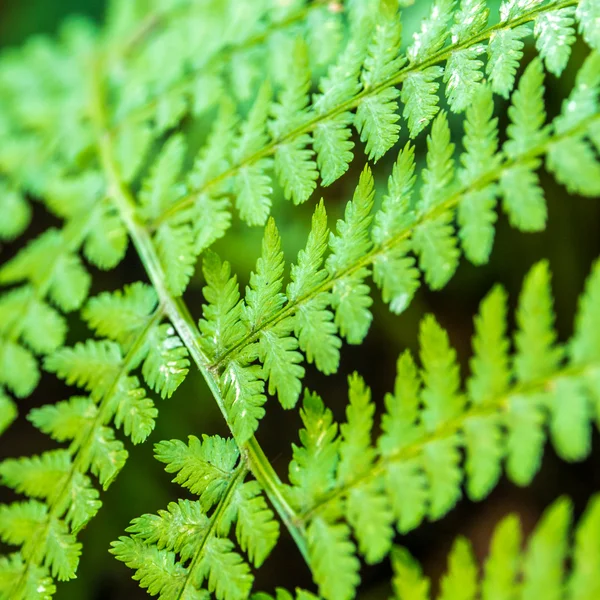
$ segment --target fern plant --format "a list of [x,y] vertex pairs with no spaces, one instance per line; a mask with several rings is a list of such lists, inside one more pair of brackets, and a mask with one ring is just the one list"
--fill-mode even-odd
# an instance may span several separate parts
[[[142,587],[163,599],[264,600],[272,596],[255,590],[254,576],[287,530],[311,572],[313,591],[276,589],[276,600],[350,600],[359,594],[361,560],[373,565],[391,558],[396,598],[429,598],[429,582],[396,538],[450,512],[464,493],[474,502],[487,498],[503,472],[515,485],[528,486],[539,469],[547,436],[561,459],[580,462],[590,454],[593,423],[600,413],[600,265],[596,262],[580,299],[572,339],[560,344],[555,328],[549,263],[538,262],[525,278],[511,343],[506,292],[498,285],[486,296],[476,317],[470,373],[463,386],[451,339],[432,314],[420,324],[420,368],[408,349],[399,357],[394,394],[386,394],[379,435],[374,439],[377,406],[363,377],[351,374],[345,423],[339,425],[319,394],[306,389],[307,368],[332,376],[341,370],[344,344],[362,345],[375,318],[373,286],[395,316],[407,310],[423,282],[432,290],[442,289],[454,276],[462,256],[475,265],[487,264],[493,249],[499,207],[513,229],[531,233],[545,229],[549,215],[540,174],[544,171],[571,195],[600,196],[600,6],[596,0],[502,0],[497,12],[484,0],[434,0],[410,37],[402,31],[414,8],[405,0],[292,1],[262,0],[111,1],[102,29],[80,19],[67,23],[57,39],[36,39],[0,57],[0,236],[13,250],[0,269],[0,429],[8,429],[21,407],[34,427],[62,445],[37,455],[3,460],[0,481],[23,498],[0,505],[0,539],[17,549],[0,560],[0,596],[17,600],[53,597],[56,581],[75,579],[83,546],[77,536],[101,508],[99,487],[106,491],[129,459],[122,435],[139,445],[152,434],[158,414],[152,395],[181,402],[178,388],[192,369],[200,373],[230,432],[227,438],[204,432],[155,444],[155,456],[194,498],[181,497],[161,511],[136,518],[109,551],[133,570]],[[481,584],[468,542],[456,542],[439,598],[592,598],[599,584],[596,499],[577,531],[571,575],[564,575],[570,508],[564,499],[549,509],[522,560],[515,518],[500,524]],[[292,412],[301,398],[299,442],[292,445],[287,484],[283,482],[256,438],[270,402]],[[262,250],[247,278],[218,253],[250,227],[262,227]],[[148,279],[89,295],[99,270],[113,270],[125,259],[129,242]],[[288,270],[280,228],[286,214],[309,214],[289,201],[314,204],[305,242]],[[42,370],[81,390],[69,398],[27,410]],[[334,227],[328,215],[338,211],[326,188],[341,179],[340,189],[356,186]],[[568,91],[557,112],[547,104],[545,82],[563,75]],[[44,210],[52,214],[53,225],[34,237],[27,232],[32,215]],[[197,312],[186,289],[201,281],[203,304]],[[77,338],[76,319],[66,313],[77,313],[94,336]]]

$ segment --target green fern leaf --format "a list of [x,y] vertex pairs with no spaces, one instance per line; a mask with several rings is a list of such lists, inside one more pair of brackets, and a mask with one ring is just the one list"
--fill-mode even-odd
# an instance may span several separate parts
[[117,397],[118,403],[115,415],[115,424],[117,428],[123,426],[124,435],[129,436],[134,444],[139,444],[146,440],[154,428],[158,412],[152,400],[146,397],[145,391],[139,386],[139,382],[136,377],[131,378],[127,378],[127,384]]
[[70,526],[73,534],[77,534],[97,513],[103,505],[99,499],[99,493],[93,485],[89,477],[78,472],[73,475],[70,485],[70,497],[71,503],[65,516],[65,520]]
[[19,554],[15,553],[7,556],[0,557],[0,591],[6,598],[13,596],[17,593],[17,582],[22,581],[22,577],[25,576],[24,589],[23,593],[25,597],[34,600],[50,600],[56,592],[56,587],[53,582],[46,569],[38,567],[25,571],[25,564]]
[[362,75],[363,88],[368,89],[374,87],[397,73],[406,62],[406,58],[400,55],[401,29],[400,19],[394,2],[389,2],[384,0],[380,5],[372,41],[369,45]]
[[121,290],[112,293],[104,292],[90,299],[82,311],[82,316],[88,324],[99,336],[108,338],[117,342],[125,349],[129,349],[137,336],[147,323],[157,306],[157,299],[155,291],[149,286],[140,282],[137,282],[126,286]]
[[531,34],[531,28],[527,23],[516,27],[499,29],[492,34],[488,47],[488,60],[486,68],[486,72],[489,77],[493,91],[503,97],[508,98],[513,87],[517,70],[522,57],[524,44],[522,40]]
[[241,356],[236,360],[230,361],[221,376],[220,382],[230,425],[233,433],[239,443],[243,443],[251,437],[258,427],[258,423],[265,413],[263,406],[266,401],[264,393],[264,383],[262,379],[262,371],[259,365],[250,365],[257,357],[256,348],[248,348],[245,356]]
[[427,157],[427,167],[422,173],[423,183],[419,208],[423,211],[429,210],[440,202],[453,178],[454,170],[454,163],[453,159],[454,145],[450,141],[451,137],[446,115],[442,113],[435,120],[430,134],[427,139],[428,152]]
[[250,329],[255,330],[265,321],[272,317],[285,302],[285,297],[281,291],[283,284],[284,258],[281,248],[281,239],[273,219],[269,219],[265,231],[262,244],[262,253],[257,262],[256,269],[250,276],[250,283],[246,290],[246,305],[244,311],[244,317]]
[[516,592],[515,585],[516,576],[520,566],[521,532],[518,518],[514,515],[510,515],[501,521],[495,530],[491,541],[489,557],[485,566],[485,577],[482,587],[483,596],[491,600],[496,599],[510,598]]
[[[486,86],[480,86],[466,112],[464,144],[466,152],[461,155],[462,169],[459,173],[459,178],[464,186],[473,183],[486,172],[499,164],[498,147],[497,119],[493,117],[493,100],[491,89]],[[483,264],[487,261],[491,252],[494,239],[494,227],[497,217],[495,209],[497,188],[493,184],[468,193],[458,207],[459,234],[466,257],[475,264]]]
[[176,334],[172,326],[168,324],[163,324],[151,330],[147,338],[147,352],[142,369],[142,373],[147,384],[151,389],[160,394],[162,398],[169,398],[184,380],[188,372],[189,362],[187,349]]
[[235,600],[245,598],[249,595],[253,579],[247,565],[239,554],[232,552],[233,544],[229,539],[212,538],[207,542],[203,558],[198,567],[198,575],[207,579],[209,591],[214,593],[217,600]]
[[147,545],[135,538],[122,536],[117,542],[113,542],[110,551],[119,560],[123,562],[129,567],[137,571],[132,577],[140,583],[140,587],[147,588],[150,595],[158,595],[162,598],[175,598],[187,574],[186,569],[176,562],[174,553],[166,550],[160,550],[155,546]]
[[[346,206],[345,221],[338,221],[336,229],[337,235],[331,234],[329,244],[332,251],[326,262],[326,268],[332,276],[345,270],[354,260],[368,251],[371,246],[368,229],[372,219],[371,214],[374,196],[374,186],[371,171],[366,167],[361,176],[352,201]],[[367,285],[363,283],[369,269],[364,268],[337,280],[332,291],[332,304],[335,310],[335,322],[342,336],[346,337],[350,343],[359,343],[364,339],[372,318],[369,308],[372,303]]]
[[600,50],[600,33],[597,24],[600,13],[597,4],[592,0],[583,0],[577,4],[576,14],[579,25],[579,30],[588,44],[596,50]]
[[31,220],[32,212],[29,204],[20,192],[7,186],[4,182],[0,182],[0,214],[4,215],[0,226],[0,239],[6,241],[10,241],[16,238],[22,234],[28,226]]
[[129,123],[120,128],[115,143],[115,148],[116,158],[120,168],[124,181],[128,183],[134,180],[139,172],[143,162],[147,155],[150,145],[153,140],[152,130],[146,126],[134,126]]
[[283,588],[277,588],[275,596],[270,595],[263,592],[256,593],[251,596],[251,600],[318,600],[317,597],[309,592],[297,588],[295,596]]
[[451,40],[453,44],[463,41],[479,33],[484,29],[488,22],[489,10],[486,6],[485,0],[461,0],[459,7],[454,13],[454,23],[451,29]]
[[449,211],[445,211],[441,216],[434,220],[426,221],[415,229],[412,244],[414,250],[419,256],[419,265],[425,274],[425,282],[434,290],[443,288],[453,275],[458,265],[460,253],[457,247],[457,242],[452,223],[453,214]]
[[413,44],[407,49],[407,56],[411,62],[420,62],[425,58],[442,48],[445,43],[449,30],[448,24],[452,16],[455,0],[436,0],[432,7],[428,17],[422,21],[420,31],[413,35]]
[[399,154],[388,182],[388,194],[384,196],[381,209],[375,214],[375,221],[372,231],[372,239],[376,246],[383,249],[374,262],[373,267],[373,280],[381,288],[383,300],[389,303],[391,312],[400,313],[408,306],[418,286],[419,274],[413,258],[408,256],[409,244],[401,244],[390,250],[385,250],[385,245],[390,242],[408,225],[412,223],[413,217],[410,209],[415,178],[414,148],[407,144]]
[[342,600],[349,600],[354,597],[354,591],[359,581],[358,573],[360,564],[355,555],[355,546],[351,540],[349,528],[343,524],[331,524],[320,518],[316,518],[311,524],[307,533],[313,576],[319,587],[319,593],[327,598],[338,598]]
[[180,193],[177,183],[182,166],[185,152],[185,144],[182,135],[174,135],[165,143],[151,169],[150,175],[143,182],[140,197],[143,213],[146,218],[156,218],[176,200]]
[[230,206],[230,201],[227,197],[215,199],[208,194],[200,194],[194,198],[194,204],[191,210],[192,230],[194,241],[194,255],[198,256],[216,241],[224,236],[230,227],[232,218]]
[[510,425],[506,445],[506,470],[509,478],[519,485],[524,486],[529,484],[540,466],[545,438],[544,424],[543,399],[539,395],[532,398],[517,395],[510,398],[508,403],[509,421]]
[[302,355],[297,351],[298,341],[291,334],[294,328],[293,319],[287,319],[261,334],[259,345],[259,357],[263,365],[263,372],[269,383],[268,392],[272,395],[277,394],[279,401],[284,408],[289,409],[294,407],[299,397],[302,387],[301,381],[304,375],[304,368],[299,364],[303,359]]
[[67,475],[71,465],[69,453],[64,450],[56,450],[46,452],[39,456],[17,459],[9,459],[0,463],[0,475],[2,484],[13,489],[18,493],[23,493],[31,497],[45,499],[55,496],[56,492],[63,484],[61,480]]
[[416,600],[429,600],[430,596],[430,582],[428,578],[423,576],[421,567],[405,548],[398,547],[393,549],[392,556],[392,562],[394,573],[394,577],[392,581],[395,597],[400,600],[404,600],[410,598]]
[[236,521],[236,537],[241,547],[255,567],[260,567],[276,545],[279,535],[279,524],[274,519],[274,514],[265,502],[260,485],[255,481],[250,481],[236,488],[234,495],[228,509],[228,521],[232,522]]
[[[349,379],[349,405],[347,409],[347,422],[341,426],[341,439],[339,448],[340,458],[337,475],[346,482],[361,473],[370,472],[376,454],[371,446],[371,430],[373,426],[374,406],[370,398],[370,391],[358,375],[354,374]],[[393,537],[392,521],[394,516],[388,508],[386,500],[378,482],[353,488],[347,499],[348,520],[353,529],[358,540],[361,551],[369,564],[379,562],[389,551]]]
[[[342,342],[336,334],[337,328],[333,322],[334,314],[326,308],[332,303],[328,293],[317,294],[310,302],[302,305],[294,318],[294,330],[299,346],[305,353],[309,363],[314,362],[322,372],[328,374],[335,371],[339,362],[339,350]],[[322,201],[313,214],[311,229],[305,249],[299,251],[297,264],[291,266],[291,281],[286,288],[287,296],[290,302],[297,302],[306,294],[324,282],[327,276],[326,271],[322,268],[324,255],[327,247],[327,218]]]
[[520,165],[506,171],[502,175],[499,183],[503,201],[503,207],[508,216],[511,225],[523,231],[532,232],[544,230],[547,219],[547,209],[546,204],[535,169],[539,166],[539,161],[533,161],[528,164]]
[[222,495],[239,457],[239,453],[233,441],[203,436],[202,441],[194,436],[189,436],[187,445],[183,442],[178,440],[164,441],[155,445],[155,455],[158,460],[166,464],[165,470],[169,473],[177,473],[173,481],[189,489],[193,493],[199,495],[202,506],[205,511],[214,505]]
[[17,409],[15,404],[2,388],[0,388],[0,436],[11,425],[18,416]]
[[[19,545],[23,544],[22,553],[26,559],[34,553],[33,557],[38,558],[45,557],[44,562],[45,566],[50,569],[52,576],[60,581],[65,581],[73,578],[81,551],[81,544],[76,542],[74,536],[68,533],[66,526],[63,522],[49,515],[45,505],[35,501],[29,501],[0,507],[0,537],[6,543],[13,545]],[[38,538],[42,539],[42,543],[38,543]]]
[[83,249],[83,253],[87,261],[101,269],[106,270],[114,268],[123,260],[128,246],[128,239],[127,232],[114,208],[107,204],[103,204],[94,214],[93,222],[90,226],[90,231],[86,237]]
[[351,141],[351,131],[349,127],[354,121],[354,115],[349,112],[344,112],[327,121],[321,123],[315,128],[313,144],[317,155],[317,164],[322,180],[322,186],[327,187],[337,180],[346,172],[353,157],[354,142]]
[[600,192],[600,166],[593,148],[586,140],[570,138],[553,145],[548,153],[546,164],[559,182],[564,184],[569,192],[595,198]]
[[40,375],[37,363],[32,353],[22,346],[13,342],[0,339],[0,384],[5,386],[18,397],[25,397],[32,393],[40,379]]
[[199,323],[199,329],[203,336],[202,341],[203,347],[213,356],[217,359],[240,340],[246,331],[241,319],[243,308],[243,304],[240,300],[239,286],[236,277],[231,275],[230,265],[226,262],[222,263],[216,254],[209,252],[204,256],[203,269],[206,285],[202,290],[207,303],[203,307],[203,317]]
[[477,89],[479,84],[483,78],[483,74],[481,70],[483,66],[483,62],[477,58],[485,52],[485,47],[480,44],[452,53],[447,63],[443,79],[446,84],[446,93],[450,107],[453,112],[462,112],[469,106]]
[[293,458],[289,468],[289,479],[298,489],[297,494],[301,503],[306,504],[316,499],[330,489],[334,481],[334,472],[337,462],[337,444],[335,440],[337,433],[337,425],[333,423],[332,413],[324,405],[320,397],[305,391],[302,408],[300,414],[305,428],[300,431],[300,439],[302,446],[293,445]]
[[556,344],[556,334],[554,330],[554,318],[550,285],[550,274],[547,262],[542,262],[535,266],[530,272],[525,280],[519,303],[519,308],[517,312],[517,321],[519,329],[515,337],[515,344],[517,351],[515,362],[515,370],[517,378],[522,382],[526,382],[545,377],[556,370],[562,355],[562,351]]
[[61,442],[73,439],[77,447],[87,435],[97,414],[97,407],[89,397],[73,397],[68,400],[59,402],[53,405],[49,404],[42,407],[34,409],[29,413],[28,418],[38,429],[51,436],[55,440]]
[[512,96],[512,104],[508,111],[511,122],[507,129],[509,139],[505,144],[504,149],[509,157],[516,157],[524,154],[533,148],[543,143],[547,140],[549,133],[548,127],[544,125],[546,117],[544,102],[544,75],[541,60],[535,59],[527,68],[521,78],[517,89]]
[[122,362],[122,354],[118,345],[109,341],[100,341],[88,340],[84,343],[78,343],[73,348],[64,347],[45,359],[44,365],[46,370],[55,373],[69,385],[76,385],[90,391],[93,398],[99,398],[105,394],[117,374]]
[[529,542],[526,559],[523,565],[523,583],[522,592],[525,597],[533,598],[542,596],[551,599],[560,597],[560,592],[563,576],[563,568],[567,550],[567,535],[572,513],[571,503],[565,499],[559,499],[546,513],[537,527]]
[[167,510],[159,510],[157,515],[146,514],[134,519],[126,531],[130,533],[135,537],[142,537],[147,544],[156,545],[159,550],[166,549],[180,554],[182,560],[186,561],[192,557],[195,552],[195,547],[197,540],[202,538],[207,532],[209,524],[209,520],[204,511],[201,502],[180,499],[179,501],[169,503]]
[[114,429],[108,427],[100,427],[93,430],[93,437],[90,443],[90,460],[92,473],[98,477],[100,483],[105,491],[109,487],[125,464],[128,456],[123,444],[120,440],[115,439]]
[[[438,598],[476,598],[480,587],[482,598],[489,600],[501,600],[518,596],[524,600],[532,600],[539,597],[576,599],[579,590],[586,599],[596,584],[592,574],[597,563],[597,552],[590,547],[591,554],[583,557],[581,550],[589,539],[588,532],[597,530],[598,498],[593,496],[575,534],[574,559],[571,566],[565,558],[571,553],[568,544],[568,533],[572,512],[571,502],[562,497],[546,510],[530,539],[526,551],[521,551],[521,534],[518,518],[514,515],[509,515],[496,526],[481,582],[479,578],[471,544],[463,538],[456,539],[448,559],[448,571],[441,579],[441,591]],[[401,600],[410,598],[429,599],[430,580],[422,575],[421,567],[405,548],[395,548],[392,555],[395,598]],[[581,588],[580,583],[590,582],[590,588]],[[583,574],[586,567],[591,567],[587,574]]]
[[449,600],[453,599],[468,600],[474,600],[477,595],[477,567],[475,563],[475,558],[470,544],[466,539],[458,537],[454,543],[448,559],[448,570],[441,580],[439,600]]
[[474,403],[483,403],[505,392],[510,382],[511,372],[509,361],[509,343],[507,337],[507,326],[506,322],[507,302],[506,292],[498,285],[482,301],[479,314],[475,319],[475,335],[473,339],[473,347],[474,355],[470,362],[472,375],[468,382],[469,396]]
[[536,40],[536,46],[540,55],[544,60],[547,70],[555,75],[560,76],[567,64],[571,53],[571,47],[575,40],[574,16],[576,7],[567,7],[554,11],[540,14],[535,22],[534,33]]
[[181,296],[185,290],[194,271],[196,256],[193,232],[189,225],[183,225],[175,227],[169,224],[162,224],[158,230],[155,236],[158,257],[163,267],[167,279],[166,284],[174,296]]
[[397,112],[398,106],[396,100],[400,94],[396,88],[388,88],[376,95],[372,95],[362,100],[357,110],[354,123],[362,142],[366,143],[366,152],[369,158],[376,162],[398,141],[399,137],[400,126],[396,124],[399,119]]
[[556,117],[554,124],[556,131],[561,134],[566,133],[595,116],[598,112],[600,88],[600,55],[596,52],[592,52],[585,60],[576,77],[575,85],[568,98],[563,101],[560,115]]
[[201,190],[215,177],[226,171],[229,165],[231,148],[234,142],[235,134],[235,126],[237,122],[235,104],[230,98],[224,98],[221,103],[217,117],[213,124],[209,135],[206,144],[201,147],[194,162],[193,167],[187,178],[189,187],[193,190]]
[[[318,174],[313,156],[315,152],[307,147],[311,142],[311,135],[304,133],[289,141],[278,144],[274,164],[276,173],[282,184],[286,199],[293,199],[294,204],[300,204],[306,201],[316,187],[316,181]],[[310,85],[310,74],[308,68],[308,55],[306,45],[300,42],[294,45],[292,67],[280,97],[280,102],[273,107],[274,121],[270,124],[274,138],[280,138],[304,120],[309,99],[308,92]]]
[[597,567],[600,563],[600,556],[596,545],[597,533],[600,529],[600,504],[596,495],[589,503],[587,508],[579,523],[575,536],[573,554],[572,552],[573,569],[567,583],[569,597],[574,599],[591,600],[600,592],[600,583],[596,578]]
[[596,360],[600,354],[600,330],[596,308],[600,299],[600,264],[597,260],[593,265],[591,274],[586,283],[585,290],[580,299],[575,321],[574,335],[569,346],[569,351],[572,361],[580,365]]
[[411,139],[415,138],[431,121],[439,111],[439,99],[437,94],[439,87],[438,79],[442,77],[443,67],[433,66],[409,74],[404,81],[400,97],[404,107],[403,116],[407,120]]

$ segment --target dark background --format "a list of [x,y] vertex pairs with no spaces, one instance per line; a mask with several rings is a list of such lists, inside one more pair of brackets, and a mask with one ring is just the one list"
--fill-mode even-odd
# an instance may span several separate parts
[[[346,375],[357,369],[371,386],[380,406],[384,392],[392,389],[397,355],[407,346],[415,350],[419,319],[431,311],[449,331],[466,374],[473,316],[481,299],[496,281],[507,287],[513,307],[524,275],[537,260],[549,258],[553,274],[558,328],[563,341],[571,334],[576,300],[593,260],[600,254],[600,209],[596,200],[573,197],[543,172],[542,176],[550,214],[548,229],[541,234],[521,234],[509,228],[504,218],[500,216],[494,250],[489,265],[475,268],[463,259],[457,274],[443,291],[434,293],[422,288],[408,311],[398,318],[390,314],[375,291],[374,323],[365,343],[359,347],[343,346],[340,374],[327,378],[307,367],[307,387],[318,390],[339,419],[343,418],[346,395]],[[110,542],[122,534],[130,519],[143,513],[156,511],[184,493],[151,457],[151,445],[157,441],[202,433],[228,435],[201,378],[193,373],[170,401],[159,402],[160,416],[156,430],[144,445],[129,448],[130,458],[114,485],[101,497],[105,506],[80,536],[84,548],[77,580],[58,586],[57,599],[147,598],[130,578],[132,572],[106,552]],[[441,521],[425,525],[398,542],[408,546],[424,563],[426,571],[435,579],[445,567],[445,556],[456,533],[472,538],[479,558],[485,557],[490,533],[499,519],[511,510],[520,513],[526,531],[532,528],[543,509],[563,493],[571,495],[579,513],[600,484],[600,460],[596,433],[592,458],[575,466],[559,461],[548,446],[542,468],[531,486],[523,490],[504,480],[483,503],[463,502]],[[33,34],[54,32],[64,16],[78,11],[100,21],[105,3],[101,0],[0,0],[0,47],[17,45]],[[30,408],[66,398],[73,392],[46,374],[33,397],[20,402],[21,417],[0,440],[0,457],[36,454],[54,444],[31,426],[24,417]],[[261,425],[258,437],[274,465],[285,480],[291,442],[296,440],[300,422],[297,411],[285,412],[271,400],[269,413]],[[257,589],[273,590],[275,585],[312,587],[309,575],[285,531],[278,547],[257,575]],[[227,246],[219,245],[219,251],[232,262],[244,284],[259,250],[261,231],[238,227]],[[277,214],[289,261],[307,234],[299,222],[307,222],[311,206],[292,210],[287,203]],[[132,250],[117,270],[106,273],[94,271],[94,293],[146,278]],[[547,86],[548,113],[555,115],[587,50],[578,42],[568,68],[560,81],[548,75]],[[360,598],[375,600],[389,597],[390,566],[385,564],[364,569]],[[350,173],[328,191],[327,204],[329,213],[339,212],[352,192],[364,159],[357,157]],[[200,317],[201,282],[197,276],[185,297],[195,317]],[[27,235],[32,236],[48,227],[52,219],[37,204],[34,221]],[[73,316],[69,342],[88,335],[83,324]],[[376,170],[386,177],[391,167],[392,151]],[[23,241],[0,250],[0,261],[6,260]],[[506,129],[506,105],[499,101],[500,127]],[[15,498],[6,490],[0,490],[3,502]],[[411,18],[416,22],[419,10],[414,10]],[[534,55],[530,49],[523,64]],[[422,152],[423,134],[417,144]]]

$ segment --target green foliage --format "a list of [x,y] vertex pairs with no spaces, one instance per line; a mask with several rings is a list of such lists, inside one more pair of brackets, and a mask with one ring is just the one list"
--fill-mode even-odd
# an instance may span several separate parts
[[170,396],[187,373],[187,352],[168,324],[161,324],[162,312],[158,309],[154,291],[144,284],[136,283],[114,293],[105,292],[89,301],[82,313],[91,328],[110,339],[92,340],[58,349],[45,359],[45,369],[89,392],[89,396],[74,396],[67,400],[32,410],[28,418],[37,428],[59,442],[69,442],[68,448],[48,451],[32,458],[8,459],[0,464],[0,476],[3,484],[35,500],[3,506],[3,524],[0,529],[3,541],[21,547],[20,553],[14,554],[10,567],[15,574],[8,585],[9,597],[26,597],[25,588],[32,577],[42,579],[47,571],[39,571],[35,565],[44,565],[59,581],[75,577],[81,546],[74,537],[101,508],[99,494],[88,473],[94,475],[104,490],[110,485],[126,462],[128,454],[123,444],[116,436],[115,426],[121,429],[135,444],[143,442],[153,430],[158,412],[137,377],[129,372],[141,364],[143,376],[149,387],[165,397]]
[[248,598],[253,578],[248,562],[236,549],[229,535],[235,525],[234,536],[240,548],[254,566],[259,567],[277,542],[280,527],[267,505],[256,480],[246,481],[247,471],[233,440],[204,436],[202,441],[190,435],[188,446],[177,440],[156,444],[155,451],[157,459],[165,463],[167,472],[176,474],[174,481],[182,485],[198,496],[197,501],[183,500],[170,503],[167,509],[159,511],[157,515],[144,515],[133,520],[127,531],[132,534],[113,543],[111,551],[117,558],[136,570],[135,579],[152,594],[164,599],[177,598],[208,598],[210,593],[220,600],[231,600]]
[[[541,597],[550,598],[592,598],[599,591],[597,572],[600,556],[593,541],[598,536],[600,525],[600,506],[598,496],[593,496],[575,531],[572,547],[569,534],[573,511],[571,502],[565,498],[558,499],[545,512],[529,538],[526,549],[521,549],[522,535],[520,524],[516,515],[506,516],[495,528],[481,577],[471,544],[465,538],[457,538],[448,557],[448,567],[440,582],[439,600],[470,599],[478,597],[497,598],[517,597],[527,600]],[[397,547],[392,552],[394,598],[398,600],[419,599],[427,600],[432,597],[430,593],[431,582],[422,572],[421,567],[405,548]],[[568,556],[572,563],[567,567]]]
[[[568,461],[582,460],[589,454],[592,422],[598,409],[598,378],[594,378],[600,353],[597,340],[582,342],[593,311],[591,303],[600,286],[600,264],[596,263],[583,294],[570,347],[577,348],[584,343],[590,351],[581,362],[568,358],[555,341],[547,263],[539,263],[528,273],[519,302],[514,356],[510,356],[506,329],[507,298],[501,287],[495,287],[483,301],[476,319],[472,371],[462,391],[457,358],[446,333],[430,314],[422,321],[420,331],[420,370],[408,350],[400,356],[394,393],[386,396],[379,440],[372,442],[375,406],[364,382],[356,373],[349,378],[349,403],[344,424],[338,426],[318,395],[306,392],[301,413],[304,426],[300,433],[301,446],[294,446],[289,472],[292,500],[306,532],[310,565],[321,595],[327,599],[353,598],[359,581],[357,552],[369,563],[378,562],[390,552],[395,527],[400,534],[415,529],[426,518],[434,521],[445,515],[461,499],[463,482],[470,500],[483,500],[495,486],[503,470],[516,485],[528,485],[539,468],[547,433],[558,455]],[[456,569],[473,571],[460,576],[476,577],[460,541],[455,559]],[[535,563],[530,569],[542,586],[547,571]],[[450,588],[439,597],[453,598],[462,585],[447,583]],[[547,590],[559,590],[558,582],[547,582]],[[427,589],[410,574],[416,589]],[[541,588],[530,597],[543,595]]]
[[[12,249],[0,268],[0,433],[18,416],[16,402],[33,394],[43,370],[82,390],[79,395],[31,410],[28,420],[60,445],[37,456],[5,459],[0,465],[0,482],[24,498],[0,507],[0,540],[18,549],[0,560],[0,598],[51,599],[57,581],[75,578],[82,547],[76,536],[101,507],[100,492],[113,482],[129,457],[117,428],[136,445],[147,440],[159,412],[146,390],[170,399],[195,362],[233,437],[203,436],[157,443],[156,457],[193,496],[136,519],[111,550],[150,594],[166,599],[268,600],[274,597],[253,591],[254,574],[277,544],[281,519],[307,563],[324,600],[351,600],[359,592],[361,559],[372,565],[392,556],[396,597],[428,599],[430,584],[407,551],[393,548],[395,537],[448,514],[465,492],[472,501],[485,499],[503,473],[516,485],[528,485],[539,468],[547,437],[563,460],[581,460],[590,454],[592,423],[600,413],[600,265],[596,263],[581,298],[572,339],[560,344],[555,328],[549,263],[540,261],[527,275],[516,313],[516,332],[510,337],[507,293],[498,285],[486,296],[476,317],[469,377],[463,382],[451,339],[432,314],[422,319],[419,366],[408,350],[399,357],[394,394],[387,394],[379,428],[369,388],[360,376],[351,374],[345,423],[339,425],[318,394],[303,389],[308,363],[327,376],[339,372],[345,344],[362,345],[375,318],[373,283],[395,316],[408,309],[423,280],[432,291],[443,288],[455,275],[462,252],[473,265],[485,264],[492,254],[499,203],[511,226],[523,232],[542,231],[549,217],[542,184],[542,168],[572,195],[600,196],[600,15],[597,0],[503,0],[497,12],[484,0],[430,0],[411,37],[410,0],[206,0],[114,0],[100,29],[80,19],[67,23],[55,39],[39,38],[0,56],[0,240]],[[597,500],[577,531],[571,575],[564,579],[570,507],[562,500],[549,511],[523,555],[514,517],[499,526],[481,583],[469,543],[458,540],[438,598],[513,597],[539,597],[597,597]],[[254,436],[273,396],[289,412],[302,396],[302,428],[289,468],[289,485],[282,483]],[[330,194],[314,206],[306,242],[288,268],[286,224],[322,189],[339,181],[338,195],[357,183],[351,198],[337,212]],[[248,278],[216,254],[213,245],[224,236],[223,255],[246,225],[264,227],[261,252]],[[121,264],[129,246],[149,279],[87,298],[103,280],[95,273]],[[562,77],[566,96],[558,115],[548,122],[545,76]],[[203,300],[197,324],[188,307],[187,287],[201,279]],[[274,600],[314,600],[311,592],[276,590]],[[27,231],[35,214],[49,211],[54,226]],[[78,335],[77,314],[97,337]],[[378,176],[393,162],[384,187]],[[353,163],[367,162],[358,177]]]

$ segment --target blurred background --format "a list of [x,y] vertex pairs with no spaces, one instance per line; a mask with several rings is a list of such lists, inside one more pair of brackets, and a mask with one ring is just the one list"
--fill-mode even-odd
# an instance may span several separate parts
[[[397,356],[407,347],[416,350],[418,324],[423,315],[432,311],[448,331],[460,357],[463,373],[467,372],[473,316],[481,299],[497,281],[507,287],[513,307],[525,272],[538,260],[548,258],[553,272],[558,327],[562,341],[570,336],[576,300],[593,261],[600,255],[600,206],[596,200],[572,197],[543,172],[543,181],[550,214],[548,229],[540,234],[520,234],[509,228],[504,217],[500,217],[494,251],[488,266],[475,268],[463,259],[457,274],[443,291],[433,293],[422,287],[410,308],[400,317],[392,316],[374,292],[374,323],[365,343],[359,347],[344,346],[340,374],[326,378],[308,366],[306,386],[319,392],[340,420],[343,416],[346,399],[346,376],[355,369],[365,377],[379,403],[386,391],[392,390]],[[110,542],[123,533],[130,519],[145,512],[155,512],[184,493],[151,457],[151,445],[157,441],[203,434],[228,434],[201,379],[193,372],[171,400],[159,403],[160,416],[156,429],[146,443],[137,447],[129,446],[130,458],[116,482],[102,497],[104,507],[80,536],[84,547],[78,579],[58,587],[57,598],[94,600],[148,597],[130,578],[132,572],[106,552]],[[578,514],[600,484],[600,446],[595,433],[593,456],[584,463],[569,465],[558,460],[548,447],[542,469],[531,486],[523,490],[504,480],[485,501],[474,505],[465,500],[440,522],[425,525],[398,542],[408,547],[423,563],[427,573],[436,579],[445,568],[445,556],[455,535],[462,534],[472,539],[479,557],[484,558],[492,529],[499,519],[512,510],[521,515],[525,530],[532,529],[542,510],[563,493],[573,497]],[[18,45],[34,34],[53,33],[65,16],[75,12],[100,22],[104,11],[104,0],[0,0],[0,48]],[[34,396],[21,403],[21,417],[0,440],[0,458],[27,455],[52,447],[51,441],[33,428],[24,418],[29,408],[67,398],[72,392],[51,375],[45,375]],[[283,479],[300,424],[297,411],[285,412],[273,400],[257,436]],[[306,569],[285,531],[280,544],[258,574],[256,588],[271,592],[276,585],[313,588]],[[261,231],[236,224],[226,244],[218,244],[218,252],[231,263],[244,285],[260,249]],[[292,261],[307,235],[306,227],[314,204],[313,200],[301,208],[291,208],[291,203],[277,202],[275,215],[284,240],[287,259]],[[116,270],[105,273],[96,270],[92,294],[146,278],[132,250]],[[331,222],[342,213],[344,203],[350,198],[365,160],[359,151],[349,174],[327,190],[326,202]],[[547,76],[548,113],[555,115],[587,50],[577,42],[569,66],[561,80]],[[375,600],[389,597],[390,567],[385,564],[364,569],[359,599]],[[200,315],[202,283],[197,275],[185,297],[196,318]],[[27,235],[31,237],[47,228],[51,218],[37,205],[34,221]],[[416,6],[406,13],[405,30],[415,29],[423,10]],[[69,343],[88,335],[83,324],[73,316]],[[393,151],[377,165],[376,173],[389,174],[394,156]],[[5,261],[26,238],[21,238],[16,246],[0,249],[0,261]],[[506,128],[506,104],[498,100],[501,132]],[[14,498],[7,490],[0,490],[3,503]],[[422,152],[424,138],[421,134],[417,148]],[[529,48],[524,65],[534,56]]]

